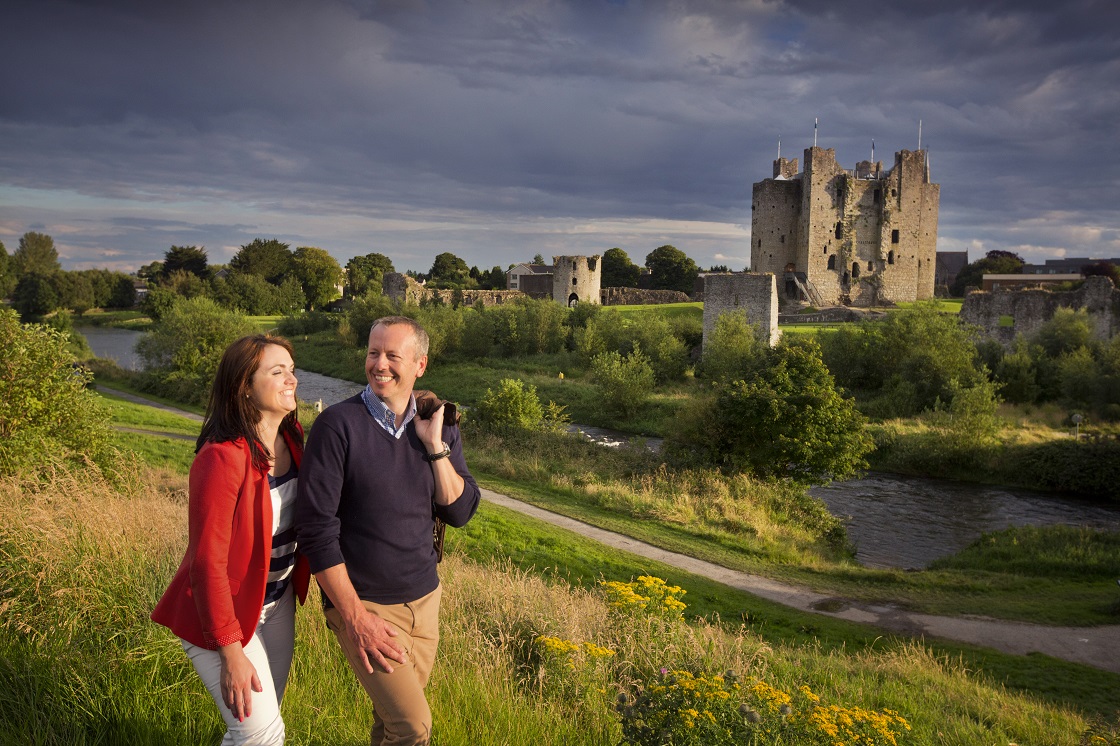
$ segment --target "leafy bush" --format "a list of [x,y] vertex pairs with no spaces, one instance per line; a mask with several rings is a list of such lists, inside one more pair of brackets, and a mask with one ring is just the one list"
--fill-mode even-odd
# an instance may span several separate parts
[[343,317],[339,314],[317,311],[287,315],[279,321],[277,329],[282,336],[291,337],[313,334],[319,332],[337,329]]
[[786,478],[801,484],[822,483],[851,476],[866,465],[865,456],[872,448],[871,438],[864,432],[864,420],[851,399],[841,396],[820,357],[815,341],[782,342],[776,348],[764,348],[757,364],[748,369],[742,378],[717,384],[714,395],[698,401],[681,419],[681,424],[666,441],[667,454],[685,462],[714,466],[734,472],[749,472],[763,478]]
[[760,354],[761,344],[758,328],[750,324],[745,311],[738,310],[720,314],[715,324],[701,359],[700,374],[705,378],[715,381],[726,381],[743,376]]
[[487,432],[506,434],[529,431],[558,430],[567,420],[562,407],[551,402],[546,406],[542,406],[535,387],[517,379],[504,378],[500,381],[496,391],[488,388],[486,393],[470,413],[470,420]]
[[378,292],[371,292],[355,299],[339,327],[339,334],[347,344],[364,349],[367,345],[370,330],[374,321],[381,317],[393,315],[409,315],[401,305],[382,295]]
[[5,352],[0,358],[0,474],[12,474],[27,467],[43,467],[52,463],[65,462],[81,465],[93,464],[111,475],[119,465],[119,455],[110,445],[109,415],[86,385],[93,379],[89,371],[74,366],[74,358],[67,347],[69,337],[66,333],[40,325],[20,325],[16,312],[0,308],[0,348]]
[[591,370],[592,376],[602,395],[604,406],[622,416],[632,416],[643,406],[654,383],[654,373],[647,356],[637,347],[624,357],[615,350],[598,354],[591,360]]
[[208,297],[197,297],[190,299],[177,299],[166,313],[136,345],[136,351],[145,364],[145,371],[140,383],[147,389],[176,400],[196,404],[204,403],[223,351],[233,340],[257,332],[256,327],[245,318],[221,307]]
[[584,329],[575,329],[574,338],[575,351],[584,361],[591,363],[596,356],[611,352],[626,356],[639,349],[647,359],[658,383],[680,378],[687,368],[689,349],[682,340],[675,335],[672,324],[662,316],[643,317],[640,323],[627,321],[621,314],[614,310],[608,310],[591,317]]

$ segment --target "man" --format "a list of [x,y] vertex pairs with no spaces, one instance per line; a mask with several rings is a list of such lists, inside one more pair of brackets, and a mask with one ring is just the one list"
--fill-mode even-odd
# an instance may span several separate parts
[[296,515],[299,549],[307,558],[323,593],[327,622],[375,707],[371,744],[428,744],[433,720],[423,691],[434,663],[438,640],[439,582],[433,536],[434,516],[455,527],[464,525],[476,510],[481,494],[464,461],[459,428],[445,423],[442,405],[427,420],[418,416],[413,386],[427,368],[428,335],[416,321],[403,317],[384,317],[374,322],[370,332],[365,366],[368,385],[363,392],[328,408],[317,418],[308,439],[300,471]]

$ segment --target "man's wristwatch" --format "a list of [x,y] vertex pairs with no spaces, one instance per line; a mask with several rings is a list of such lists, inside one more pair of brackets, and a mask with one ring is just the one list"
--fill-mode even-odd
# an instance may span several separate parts
[[451,453],[449,446],[445,443],[441,451],[434,453],[426,454],[424,458],[429,462],[434,462],[441,459],[449,457]]

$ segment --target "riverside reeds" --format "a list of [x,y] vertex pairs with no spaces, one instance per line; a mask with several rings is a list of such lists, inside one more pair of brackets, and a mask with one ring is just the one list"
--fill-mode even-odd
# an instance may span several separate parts
[[[429,692],[436,718],[435,744],[617,744],[622,737],[616,695],[659,676],[662,668],[709,677],[729,669],[781,691],[798,692],[805,685],[826,703],[862,711],[895,711],[913,726],[898,743],[1023,743],[1076,744],[1088,725],[1079,714],[997,688],[916,643],[849,655],[803,646],[769,645],[747,628],[613,609],[599,590],[572,588],[500,562],[473,563],[451,552],[441,568],[445,585],[441,651]],[[0,742],[15,744],[204,744],[217,742],[222,728],[213,704],[190,669],[176,639],[146,619],[148,611],[172,573],[186,541],[185,478],[170,472],[146,471],[124,487],[115,487],[96,476],[59,470],[49,482],[23,483],[17,478],[0,479]],[[284,709],[290,744],[360,744],[368,741],[369,706],[313,603],[298,612],[296,661]],[[589,652],[575,668],[548,665],[537,641],[543,636],[570,641]]]

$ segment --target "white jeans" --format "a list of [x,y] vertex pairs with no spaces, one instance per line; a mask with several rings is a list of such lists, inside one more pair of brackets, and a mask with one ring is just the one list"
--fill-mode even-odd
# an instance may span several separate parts
[[291,584],[278,602],[264,608],[253,637],[244,647],[244,651],[254,667],[263,688],[263,692],[251,692],[252,715],[240,723],[223,701],[220,682],[221,660],[217,651],[205,649],[182,640],[183,648],[215,701],[227,727],[227,731],[221,742],[221,746],[281,746],[285,739],[285,727],[279,711],[293,656],[295,599]]

